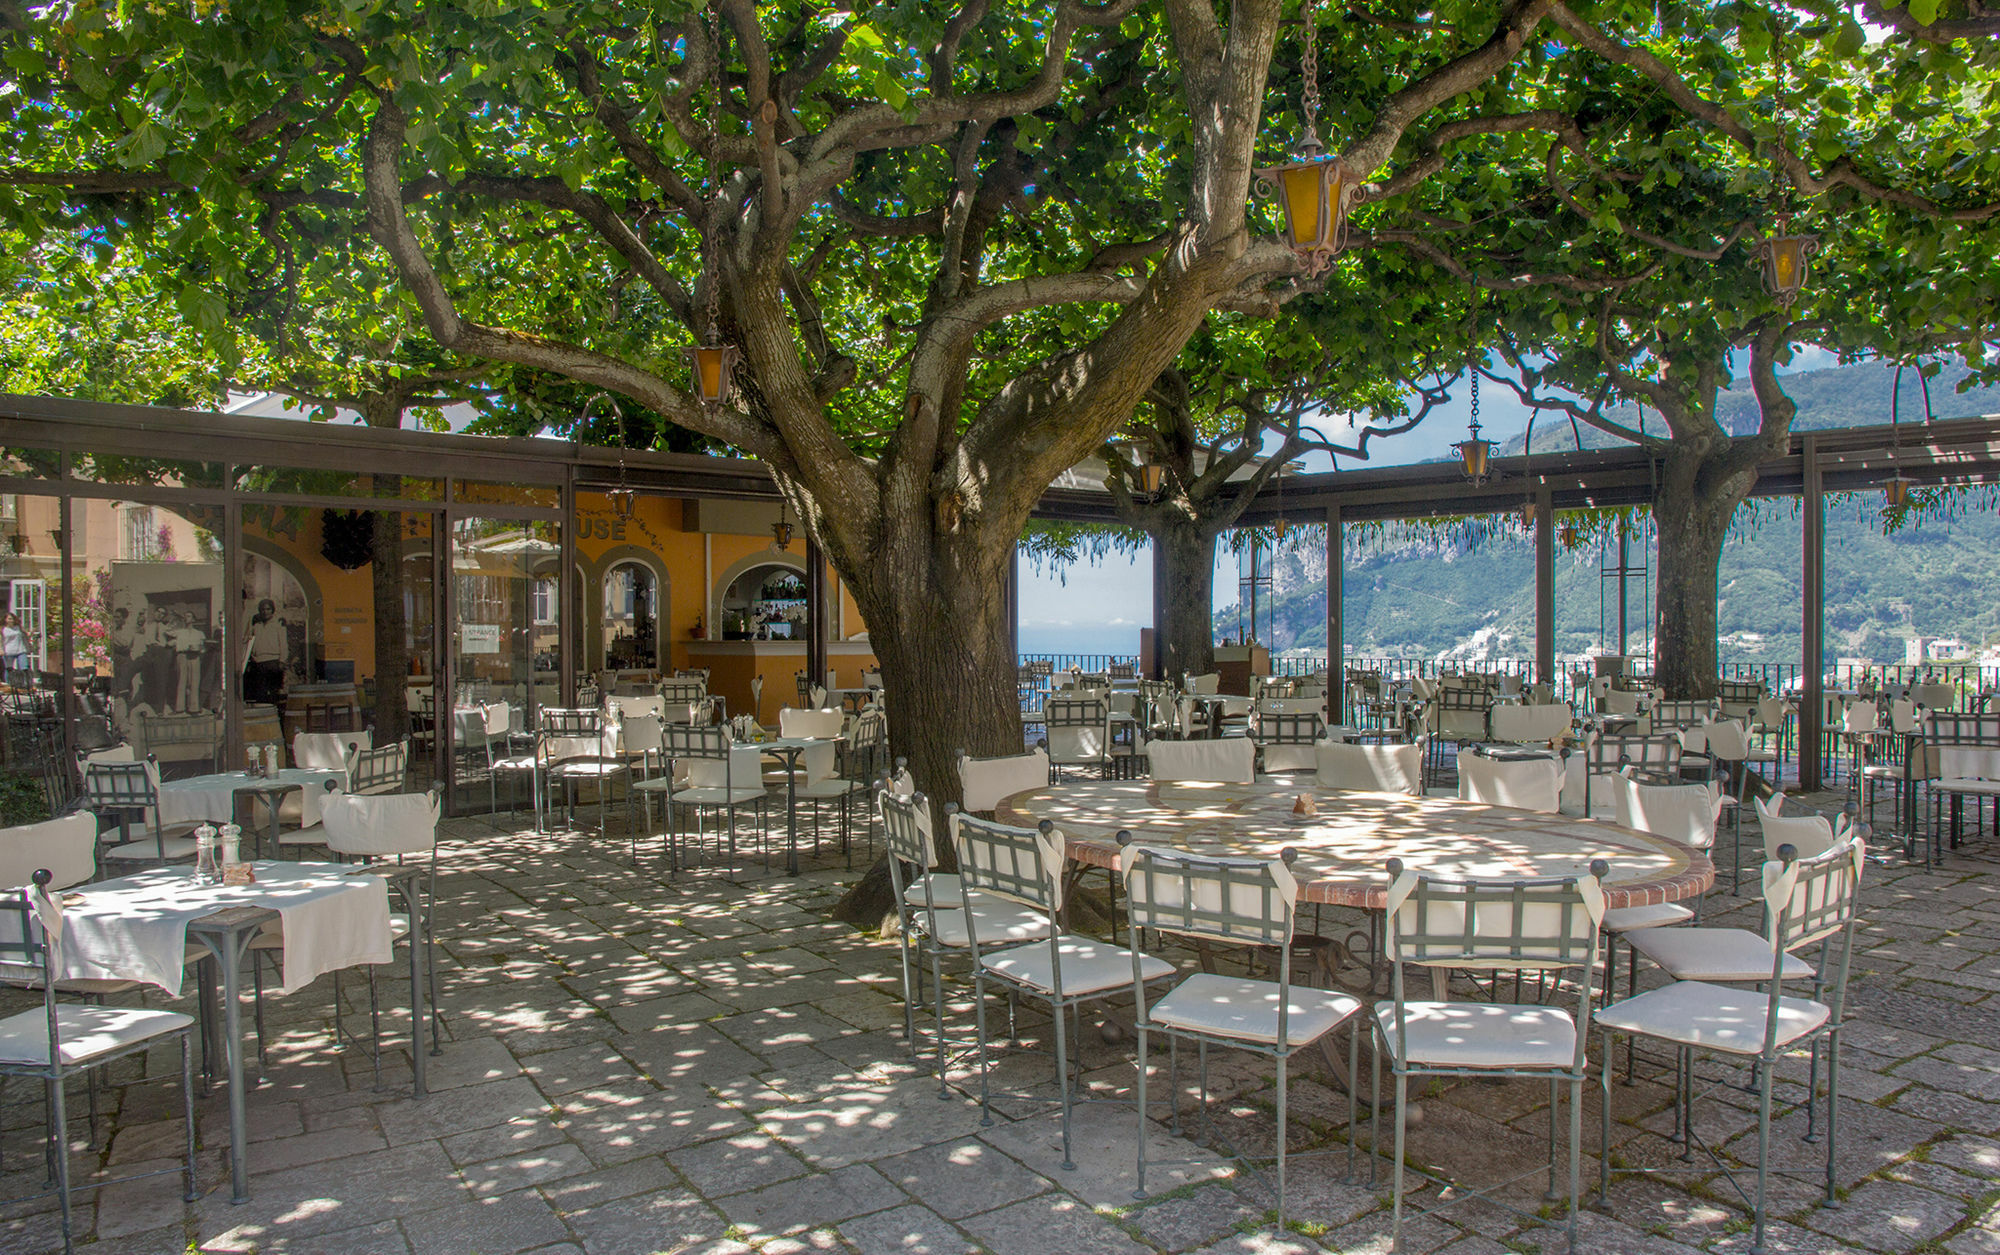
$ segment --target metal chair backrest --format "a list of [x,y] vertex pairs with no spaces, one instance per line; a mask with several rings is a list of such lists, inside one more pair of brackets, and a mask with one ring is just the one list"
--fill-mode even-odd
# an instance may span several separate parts
[[[904,797],[893,790],[884,787],[879,796],[879,806],[884,825],[886,849],[893,863],[905,863],[928,869],[937,865],[938,856],[931,829],[929,802],[920,792]],[[900,899],[902,888],[900,867],[891,867],[898,879],[897,890]]]
[[1490,805],[1550,813],[1559,811],[1563,773],[1561,764],[1551,757],[1497,759],[1481,755],[1471,750],[1461,750],[1457,760],[1460,799]]
[[1109,754],[1109,708],[1103,701],[1051,698],[1044,711],[1051,760],[1058,763],[1101,760]]
[[[1296,852],[1286,848],[1283,860],[1207,856],[1127,842],[1121,852],[1120,873],[1127,891],[1128,925],[1134,930],[1152,929],[1205,941],[1239,945],[1289,947],[1295,930],[1296,881],[1288,865]],[[1290,965],[1282,961],[1276,967],[1282,981]],[[1121,841],[1128,841],[1130,834],[1120,833]]]
[[991,812],[1003,799],[1027,790],[1043,788],[1049,784],[1050,758],[1043,750],[1038,749],[1021,754],[987,758],[973,758],[962,750],[957,754],[956,762],[965,809],[972,812]]
[[1953,778],[2000,779],[2000,713],[1982,714],[1933,711],[1925,717],[1923,735],[1926,746],[1936,750],[1940,775]]
[[1446,739],[1484,739],[1489,732],[1488,715],[1490,701],[1484,689],[1458,686],[1442,689],[1437,695],[1437,733]]
[[849,736],[846,754],[847,777],[864,781],[873,777],[881,768],[886,767],[888,745],[886,716],[878,709],[870,707],[855,717]]
[[1607,862],[1596,858],[1583,876],[1504,880],[1433,878],[1405,868],[1398,858],[1388,863],[1390,882],[1386,905],[1389,955],[1396,964],[1469,969],[1582,968],[1587,975],[1597,956],[1598,928],[1603,912],[1602,879],[1609,871]]
[[1049,821],[1042,821],[1038,828],[1021,828],[971,817],[948,805],[947,818],[958,859],[963,890],[984,893],[1052,913],[1061,909],[1062,891],[1060,871],[1063,861],[1063,839]]
[[637,754],[642,756],[643,760],[649,762],[656,756],[665,756],[664,723],[660,716],[653,714],[629,715],[621,725],[623,751],[628,755]]
[[1876,731],[1880,725],[1880,711],[1873,698],[1860,698],[1846,704],[1841,711],[1840,730],[1847,733],[1866,733]]
[[348,794],[329,797],[321,804],[328,848],[337,854],[371,859],[435,853],[437,825],[440,817],[441,789],[435,785],[425,793]]
[[540,713],[539,731],[547,736],[562,737],[593,737],[602,734],[603,712],[594,706],[578,708],[543,708]]
[[1766,693],[1766,689],[1762,681],[1721,680],[1718,685],[1718,703],[1722,717],[1748,720],[1755,717],[1759,703]]
[[1388,744],[1357,744],[1321,743],[1316,748],[1317,777],[1320,787],[1360,791],[1399,793],[1422,796],[1422,785],[1424,745],[1420,743]]
[[1856,831],[1822,854],[1807,858],[1785,856],[1789,851],[1781,848],[1778,859],[1765,863],[1763,876],[1767,930],[1775,951],[1788,952],[1827,938],[1848,928],[1853,921],[1866,848],[1862,835]]
[[668,724],[661,728],[667,757],[674,760],[703,760],[727,762],[731,756],[732,744],[728,728],[720,726],[699,726]]
[[1784,815],[1786,796],[1780,791],[1768,799],[1755,799],[1767,861],[1778,860],[1780,848],[1789,844],[1797,857],[1812,858],[1832,849],[1845,835],[1849,825],[1842,815],[1842,831],[1837,835],[1833,822],[1817,811],[1801,815]]
[[615,695],[609,699],[611,707],[617,711],[621,719],[626,721],[635,716],[661,716],[669,699],[658,693]]
[[1259,712],[1253,730],[1253,738],[1261,745],[1313,745],[1324,735],[1325,721],[1318,713]]
[[1657,703],[1650,713],[1655,731],[1670,728],[1679,729],[1696,727],[1711,721],[1717,713],[1715,703],[1707,701],[1671,700]]
[[706,700],[707,692],[706,684],[702,682],[676,679],[663,682],[659,687],[659,697],[667,706],[696,704]]
[[1659,777],[1665,782],[1677,782],[1683,749],[1680,739],[1672,734],[1652,736],[1601,734],[1588,743],[1585,750],[1588,769],[1592,775],[1611,774],[1628,765],[1647,775]]
[[401,741],[383,747],[368,749],[354,747],[349,772],[349,793],[366,795],[395,793],[404,790],[407,774],[408,741]]
[[87,807],[101,814],[115,814],[119,812],[144,812],[150,816],[157,802],[158,766],[149,756],[146,760],[133,762],[107,761],[90,763],[84,772],[84,795]]
[[1154,740],[1146,743],[1145,750],[1150,766],[1152,778],[1156,781],[1250,783],[1255,779],[1256,744],[1245,737],[1226,737],[1217,739],[1182,741]]
[[1706,850],[1713,846],[1722,806],[1721,787],[1715,782],[1673,785],[1647,785],[1621,774],[1611,782],[1618,824],[1671,840],[1690,848]]
[[42,987],[49,1060],[60,1060],[60,1022],[57,1008],[56,991],[62,967],[61,953],[63,926],[62,906],[50,892],[52,875],[46,868],[34,870],[27,885],[0,890],[0,970],[9,969],[31,978]]
[[52,888],[61,889],[90,880],[96,873],[97,818],[85,810],[32,824],[0,828],[0,890],[28,884],[37,868],[52,872]]

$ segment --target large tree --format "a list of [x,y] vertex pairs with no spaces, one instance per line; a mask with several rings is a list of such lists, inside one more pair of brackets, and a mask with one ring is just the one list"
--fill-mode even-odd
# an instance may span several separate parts
[[[1527,149],[1489,150],[1490,164],[1426,186],[1433,224],[1377,233],[1368,243],[1402,248],[1443,275],[1489,294],[1487,317],[1524,399],[1649,450],[1659,466],[1656,661],[1658,679],[1674,696],[1712,696],[1717,681],[1716,582],[1731,517],[1755,485],[1758,464],[1786,450],[1795,412],[1780,373],[1798,343],[1822,345],[1848,357],[1958,346],[1976,360],[1992,325],[1996,286],[1992,258],[2000,167],[1975,139],[1993,121],[1990,106],[1953,110],[1935,104],[1977,77],[1967,50],[1855,42],[1838,26],[1803,32],[1781,11],[1742,25],[1731,48],[1697,35],[1654,50],[1623,46],[1591,22],[1563,9],[1554,19],[1580,47],[1599,54],[1612,69],[1577,74],[1547,98],[1584,125],[1578,133]],[[1787,207],[1810,215],[1791,228],[1820,234],[1813,281],[1793,302],[1767,295],[1757,281],[1753,252]],[[1717,398],[1737,371],[1748,375],[1761,410],[1754,430],[1731,431],[1718,419]],[[1653,413],[1651,427],[1635,425],[1633,403]]]
[[[765,460],[858,599],[884,664],[899,742],[927,790],[952,795],[951,749],[998,752],[1019,744],[1000,588],[1015,538],[1042,488],[1123,422],[1212,309],[1276,310],[1296,289],[1297,261],[1245,218],[1282,22],[1279,0],[1141,5],[1136,0],[838,13],[785,4],[518,6],[502,12],[407,3],[332,9],[286,0],[249,0],[216,17],[164,11],[9,12],[11,182],[16,219],[46,222],[45,202],[170,205],[217,268],[300,227],[365,219],[438,344],[451,353],[541,370],[629,395],[668,421]],[[1551,5],[1531,0],[1492,10],[1465,2],[1427,24],[1341,12],[1318,17],[1329,61],[1353,69],[1339,102],[1356,123],[1334,146],[1364,176],[1390,164],[1411,125],[1492,78],[1530,46]],[[621,314],[640,305],[724,340],[742,352],[732,403],[706,407],[689,396],[669,336],[632,337]],[[556,328],[522,315],[501,272],[610,275]]]

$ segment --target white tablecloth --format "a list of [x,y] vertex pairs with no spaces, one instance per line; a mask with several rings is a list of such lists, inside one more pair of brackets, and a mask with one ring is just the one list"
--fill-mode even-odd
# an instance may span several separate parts
[[357,964],[389,962],[392,944],[386,883],[379,877],[340,864],[307,862],[255,862],[258,883],[244,886],[197,885],[189,868],[160,868],[86,886],[74,904],[65,903],[64,975],[71,978],[124,979],[155,985],[174,997],[181,992],[188,922],[222,908],[247,904],[277,909],[285,936],[281,993],[295,992],[325,972]]
[[[255,782],[246,772],[227,772],[162,782],[158,789],[160,821],[163,826],[205,822],[219,824],[233,822],[235,789]],[[321,803],[328,794],[326,783],[333,780],[335,793],[344,792],[347,786],[345,771],[304,768],[283,768],[276,779],[301,784],[302,825],[310,826],[320,822]]]

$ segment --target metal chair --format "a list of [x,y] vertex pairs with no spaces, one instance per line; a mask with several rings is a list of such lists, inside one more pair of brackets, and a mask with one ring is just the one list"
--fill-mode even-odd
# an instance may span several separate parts
[[836,802],[840,805],[842,849],[852,867],[850,840],[852,823],[851,804],[857,796],[865,796],[873,781],[886,765],[887,742],[886,719],[879,711],[870,710],[858,715],[838,756],[838,766],[834,772],[815,778],[809,775],[795,785],[795,799],[813,802],[815,851],[818,845],[819,805],[822,801]]
[[1317,783],[1324,788],[1423,795],[1423,762],[1426,747],[1421,743],[1393,744],[1353,744],[1324,742],[1316,747]]
[[670,873],[684,867],[673,809],[676,804],[694,809],[698,820],[703,810],[724,810],[728,817],[729,868],[734,872],[736,857],[736,812],[739,805],[754,803],[762,830],[767,796],[762,777],[761,756],[754,745],[735,746],[727,726],[693,726],[670,724],[663,727],[667,774],[633,786],[643,792],[662,792],[667,797],[667,825],[666,840]]
[[[1290,1056],[1351,1021],[1361,1008],[1360,1000],[1340,992],[1292,986],[1290,979],[1297,885],[1289,868],[1296,851],[1284,849],[1282,860],[1209,857],[1130,844],[1130,833],[1118,833],[1132,936],[1173,935],[1203,944],[1276,949],[1275,981],[1214,973],[1207,963],[1148,1006],[1145,955],[1135,947],[1132,966],[1138,1073],[1137,1199],[1146,1196],[1149,1032],[1169,1035],[1175,1072],[1169,1090],[1177,1129],[1179,1122],[1178,1042],[1193,1041],[1200,1052],[1203,1100],[1207,1098],[1206,1052],[1211,1045],[1269,1055],[1276,1064],[1276,1167],[1277,1231],[1284,1234],[1287,1154],[1287,1070]],[[1354,1095],[1348,1087],[1348,1174],[1351,1178],[1356,1140]],[[1359,1032],[1350,1032],[1348,1075],[1357,1075]]]
[[[84,774],[84,804],[101,819],[115,820],[119,831],[119,842],[101,851],[100,859],[121,862],[148,861],[162,864],[194,857],[197,848],[192,833],[199,824],[191,821],[162,826],[158,810],[159,767],[150,754],[143,762],[91,762]],[[133,838],[130,831],[136,818],[143,832],[149,830],[152,839]]]
[[[392,944],[406,944],[419,937],[424,948],[430,1016],[431,1055],[441,1055],[440,1016],[434,958],[434,931],[437,863],[437,827],[441,810],[441,788],[434,784],[427,792],[345,796],[327,800],[324,818],[328,848],[344,861],[402,863],[416,858],[427,864],[416,893],[403,903],[403,912],[391,914]],[[375,1041],[379,1043],[379,1014],[372,966],[369,971],[370,1010]],[[413,1027],[412,1049],[417,1049],[418,1030]],[[379,1048],[375,1056],[379,1073]]]
[[1562,780],[1562,765],[1552,757],[1499,759],[1484,756],[1470,749],[1460,749],[1457,760],[1458,794],[1460,800],[1553,814],[1559,812]]
[[983,1127],[993,1124],[985,1008],[989,982],[1008,993],[1010,1010],[1019,997],[1046,1003],[1051,1018],[1062,1115],[1063,1169],[1074,1170],[1071,1148],[1072,1083],[1068,1053],[1070,1018],[1084,1002],[1100,1000],[1126,988],[1128,979],[1149,982],[1173,975],[1174,967],[1166,961],[1092,938],[1061,932],[1059,920],[1064,891],[1062,838],[1046,820],[1033,830],[979,820],[947,807],[964,892],[1018,905],[1048,918],[1047,938],[981,951],[998,940],[989,933],[981,940],[987,921],[977,909],[959,911],[973,965]]
[[90,1181],[92,1189],[178,1172],[183,1176],[184,1202],[196,1201],[193,1071],[188,1031],[195,1022],[189,1015],[164,1010],[80,1004],[59,1000],[57,989],[64,971],[62,905],[50,894],[51,872],[40,868],[32,874],[32,885],[0,897],[0,963],[36,969],[44,1006],[0,1020],[0,1076],[23,1076],[45,1082],[48,1119],[46,1148],[54,1188],[27,1197],[59,1196],[64,1253],[73,1251],[70,1160],[66,1090],[68,1077],[150,1049],[157,1041],[179,1039],[185,1137],[183,1166]]
[[1045,705],[1046,744],[1053,777],[1060,774],[1061,768],[1096,766],[1101,776],[1109,777],[1112,755],[1108,704],[1101,700],[1052,697]]
[[1254,717],[1251,738],[1260,753],[1263,771],[1267,773],[1290,773],[1315,771],[1317,767],[1316,744],[1325,734],[1325,722],[1321,714],[1267,709],[1261,704]]
[[630,768],[606,746],[604,718],[600,709],[544,709],[536,750],[546,797],[551,798],[557,786],[562,786],[566,815],[572,818],[577,790],[586,783],[596,786],[600,810],[600,835],[608,830],[608,796],[613,782],[623,777],[630,784]]
[[[1788,845],[1763,869],[1768,937],[1745,933],[1752,944],[1738,947],[1739,968],[1728,977],[1684,979],[1605,1007],[1597,1017],[1607,1060],[1616,1035],[1647,1039],[1674,1047],[1680,1056],[1676,1079],[1676,1140],[1685,1141],[1689,1154],[1702,1141],[1692,1125],[1693,1053],[1698,1051],[1750,1066],[1759,1108],[1755,1198],[1743,1191],[1730,1164],[1708,1147],[1701,1147],[1751,1210],[1753,1251],[1764,1250],[1773,1090],[1780,1057],[1804,1044],[1811,1045],[1806,1141],[1813,1140],[1820,1042],[1826,1043],[1828,1084],[1824,1207],[1836,1206],[1839,1039],[1865,842],[1858,836],[1814,858],[1801,860]],[[1611,1097],[1608,1067],[1603,1072],[1599,1203],[1608,1194]],[[1787,980],[1815,978],[1812,998],[1788,997],[1783,992]],[[1793,952],[1818,944],[1818,963],[1806,965]],[[1686,934],[1709,930],[1675,929],[1671,933]]]
[[[1381,1150],[1381,1065],[1387,1059],[1395,1082],[1395,1124],[1392,1163],[1392,1244],[1400,1251],[1406,1175],[1405,1150],[1410,1080],[1438,1076],[1546,1079],[1550,1084],[1549,1196],[1557,1198],[1557,1127],[1562,1087],[1569,1089],[1569,1180],[1567,1222],[1570,1249],[1574,1252],[1580,1181],[1581,1095],[1587,1072],[1586,1044],[1591,1017],[1598,930],[1608,864],[1597,858],[1583,876],[1521,880],[1449,880],[1419,875],[1392,858],[1386,907],[1392,998],[1375,1004],[1373,1146]],[[1575,1008],[1496,1001],[1411,1000],[1405,970],[1413,966],[1436,972],[1459,968],[1493,971],[1574,972]],[[1492,1193],[1496,1186],[1465,1191],[1450,1202],[1479,1197],[1506,1208]],[[1526,1220],[1542,1219],[1507,1207]]]
[[1172,781],[1250,783],[1255,780],[1256,745],[1248,738],[1233,737],[1210,740],[1148,742],[1145,749],[1152,779],[1163,782]]

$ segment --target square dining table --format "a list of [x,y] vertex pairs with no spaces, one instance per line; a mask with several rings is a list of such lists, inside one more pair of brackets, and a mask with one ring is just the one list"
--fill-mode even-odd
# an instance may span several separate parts
[[[186,867],[165,867],[85,885],[65,895],[62,976],[74,979],[129,980],[153,985],[173,997],[182,992],[187,942],[198,941],[210,951],[222,972],[223,1030],[228,1092],[233,1203],[247,1202],[246,1127],[240,1001],[244,961],[252,939],[270,923],[280,922],[286,937],[278,993],[293,993],[327,972],[354,965],[389,963],[393,947],[388,891],[393,882],[414,908],[417,865],[258,861],[251,865],[257,881],[245,885],[201,884]],[[425,988],[419,921],[413,917],[409,950],[414,1096],[427,1095],[426,1055],[416,1040],[423,1024]]]

